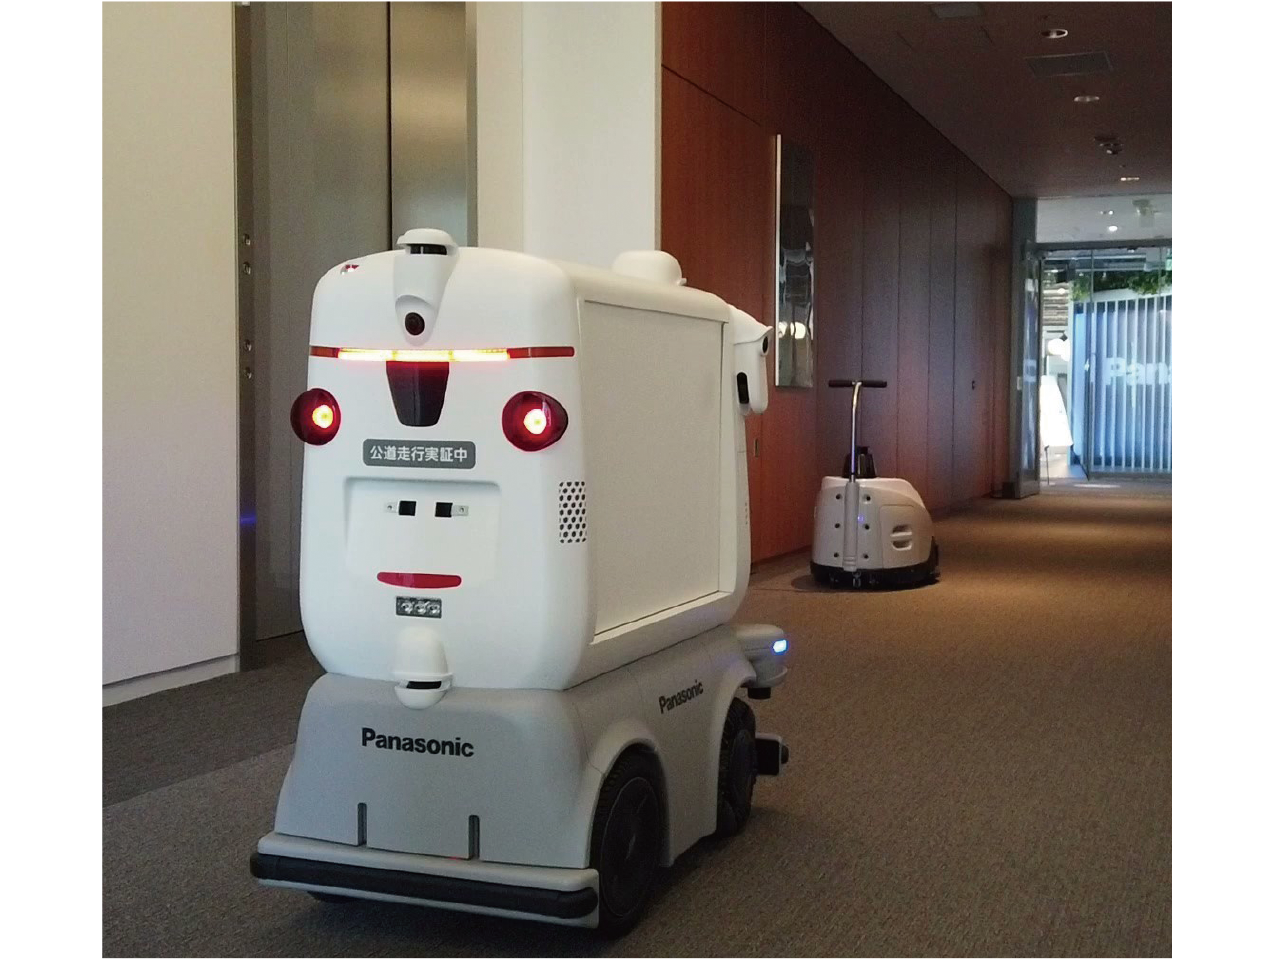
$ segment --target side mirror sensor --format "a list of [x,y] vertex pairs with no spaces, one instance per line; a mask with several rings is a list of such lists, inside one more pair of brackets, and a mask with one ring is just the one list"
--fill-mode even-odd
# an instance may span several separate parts
[[731,319],[734,344],[735,377],[739,404],[742,414],[765,412],[768,404],[768,366],[766,360],[770,347],[770,329],[759,323],[743,311],[731,307]]

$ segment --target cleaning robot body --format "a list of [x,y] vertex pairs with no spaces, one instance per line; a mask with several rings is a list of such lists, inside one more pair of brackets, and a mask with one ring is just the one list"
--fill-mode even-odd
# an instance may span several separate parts
[[497,250],[460,248],[441,231],[412,230],[395,250],[337,265],[316,286],[307,390],[293,406],[294,429],[304,441],[300,607],[308,642],[327,673],[309,691],[272,833],[261,839],[251,869],[264,884],[302,888],[324,898],[364,896],[623,931],[640,916],[655,872],[705,835],[735,833],[748,815],[756,773],[780,773],[787,751],[779,738],[757,735],[751,709],[735,692],[763,698],[785,677],[787,640],[776,627],[727,625],[745,594],[750,563],[744,416],[765,409],[768,329],[712,295],[685,288],[675,259],[658,252],[625,253],[609,272]]
[[852,389],[850,453],[844,476],[823,478],[815,507],[811,573],[817,582],[829,585],[861,587],[904,586],[931,581],[937,577],[938,555],[931,517],[916,489],[903,479],[877,477],[870,449],[857,445],[857,408],[861,389],[887,387],[884,380],[830,380],[829,387]]

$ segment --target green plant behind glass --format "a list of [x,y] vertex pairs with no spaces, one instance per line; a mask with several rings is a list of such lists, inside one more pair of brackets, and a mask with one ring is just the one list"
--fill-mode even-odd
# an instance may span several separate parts
[[1073,281],[1072,290],[1073,299],[1077,301],[1087,300],[1091,294],[1109,290],[1129,289],[1140,295],[1148,296],[1157,295],[1171,287],[1172,277],[1171,271],[1100,271],[1090,275],[1079,276]]

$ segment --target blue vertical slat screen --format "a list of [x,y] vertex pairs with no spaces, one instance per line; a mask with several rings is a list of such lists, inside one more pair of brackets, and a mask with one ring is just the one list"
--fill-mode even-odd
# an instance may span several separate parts
[[1083,328],[1086,349],[1073,356],[1077,367],[1072,376],[1087,376],[1088,402],[1085,431],[1085,462],[1087,473],[1172,476],[1172,292],[1155,296],[1118,296],[1103,294],[1077,306],[1077,320]]

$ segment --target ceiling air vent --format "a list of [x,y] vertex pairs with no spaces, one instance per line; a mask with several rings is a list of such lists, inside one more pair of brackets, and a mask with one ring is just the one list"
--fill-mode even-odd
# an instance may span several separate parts
[[981,4],[974,2],[953,2],[949,3],[938,3],[930,5],[933,15],[938,19],[962,19],[982,16],[983,12]]
[[1107,54],[1102,51],[1085,53],[1041,56],[1027,58],[1027,63],[1034,75],[1041,78],[1083,75],[1111,71],[1111,65]]

